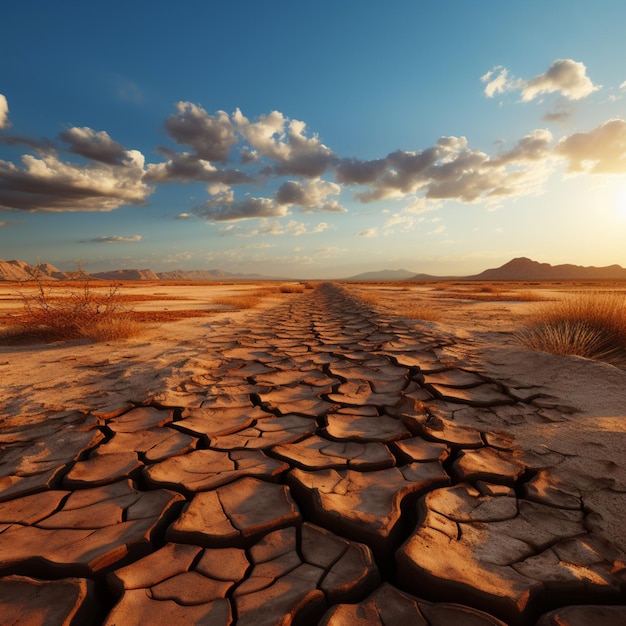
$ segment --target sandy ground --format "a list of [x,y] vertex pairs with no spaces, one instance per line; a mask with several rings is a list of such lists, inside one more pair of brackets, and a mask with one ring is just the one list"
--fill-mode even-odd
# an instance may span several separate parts
[[[245,284],[217,285],[173,285],[132,283],[119,289],[123,296],[159,298],[128,304],[130,309],[140,311],[170,311],[178,309],[208,311],[213,314],[209,317],[190,318],[164,324],[146,323],[144,333],[133,339],[95,344],[88,341],[17,346],[0,346],[0,414],[8,417],[45,415],[65,410],[92,410],[130,402],[138,403],[149,402],[171,390],[179,388],[181,382],[211,366],[211,357],[202,350],[202,338],[226,323],[233,323],[255,312],[247,310],[237,311],[213,302],[217,299],[255,292],[264,285]],[[21,293],[25,293],[23,285],[0,286],[0,313],[20,312],[21,307]],[[291,294],[272,293],[254,311],[276,305]],[[53,289],[63,291],[63,286],[55,285]],[[108,288],[102,287],[99,291],[106,294]]]
[[[534,311],[552,300],[565,298],[581,291],[623,291],[623,285],[549,283],[539,286],[535,283],[529,289],[546,301],[488,301],[489,293],[484,294],[486,301],[440,298],[445,292],[434,291],[428,286],[406,287],[376,285],[352,287],[357,293],[376,292],[382,307],[392,311],[418,298],[432,303],[433,308],[440,310],[441,318],[438,322],[422,322],[422,326],[451,341],[445,352],[458,366],[483,372],[490,377],[509,383],[513,387],[531,390],[549,397],[555,407],[553,413],[546,409],[546,423],[505,424],[495,417],[491,426],[513,433],[519,445],[536,449],[552,449],[618,465],[626,472],[626,462],[623,451],[626,447],[626,371],[608,364],[573,356],[558,356],[524,349],[514,335]],[[480,285],[464,285],[451,288],[475,293],[480,290]],[[529,290],[528,284],[512,288],[511,293]]]

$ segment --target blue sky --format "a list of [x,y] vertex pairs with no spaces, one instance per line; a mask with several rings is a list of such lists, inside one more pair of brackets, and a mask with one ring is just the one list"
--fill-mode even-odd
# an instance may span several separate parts
[[0,257],[96,271],[121,268],[211,269],[301,278],[338,278],[370,270],[400,268],[436,274],[471,274],[523,255],[544,262],[626,266],[626,80],[626,4],[621,1],[448,1],[236,2],[47,2],[24,0],[4,6],[0,34]]

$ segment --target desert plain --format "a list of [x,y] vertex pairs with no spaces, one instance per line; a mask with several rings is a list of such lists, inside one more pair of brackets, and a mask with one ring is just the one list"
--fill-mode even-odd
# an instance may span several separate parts
[[[597,283],[416,283],[170,284],[130,282],[119,289],[144,326],[136,338],[96,343],[85,341],[0,345],[0,624],[323,624],[333,626],[372,624],[547,626],[626,623],[626,369],[605,362],[528,350],[516,336],[535,308],[578,291],[624,291],[625,285]],[[19,314],[25,284],[0,284],[0,327]]]

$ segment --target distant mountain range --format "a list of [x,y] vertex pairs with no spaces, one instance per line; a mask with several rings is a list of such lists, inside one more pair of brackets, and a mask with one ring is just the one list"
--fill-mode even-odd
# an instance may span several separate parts
[[0,281],[23,281],[32,280],[35,278],[46,281],[68,280],[77,272],[63,272],[48,263],[42,263],[36,266],[32,266],[22,261],[16,260],[6,261],[0,260]]
[[122,269],[105,272],[98,272],[90,274],[80,271],[64,272],[48,263],[41,263],[37,265],[31,265],[19,260],[4,261],[0,259],[0,281],[26,281],[36,279],[44,281],[58,281],[91,278],[106,280],[156,281],[160,280],[177,281],[233,281],[280,280],[280,278],[268,277],[256,274],[229,273],[219,269],[203,270],[176,270],[168,272],[155,273],[150,269]]
[[553,265],[546,263],[540,263],[524,257],[516,258],[497,268],[488,269],[476,275],[464,276],[437,276],[425,274],[417,274],[411,278],[415,281],[440,280],[508,281],[516,280],[535,281],[578,280],[626,280],[626,270],[618,265],[614,265],[603,267],[586,267],[569,264]]
[[[367,272],[350,277],[344,280],[369,282],[410,280],[415,281],[449,280],[503,281],[610,280],[626,280],[626,270],[618,265],[602,267],[586,267],[569,264],[553,265],[541,263],[520,256],[497,268],[488,269],[476,275],[464,276],[438,276],[426,274],[417,274],[404,269]],[[0,281],[24,281],[31,280],[35,277],[45,281],[57,281],[86,278],[109,280],[155,281],[159,280],[176,281],[242,281],[281,280],[281,278],[250,274],[230,273],[219,269],[203,270],[178,270],[156,273],[149,269],[123,269],[107,272],[99,272],[90,275],[80,271],[64,272],[48,263],[43,263],[33,266],[18,260],[4,261],[0,259]]]

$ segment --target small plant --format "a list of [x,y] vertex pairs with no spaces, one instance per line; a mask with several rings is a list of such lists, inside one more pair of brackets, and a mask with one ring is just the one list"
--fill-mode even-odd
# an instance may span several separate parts
[[560,355],[574,355],[601,360],[617,364],[626,362],[626,297],[617,294],[596,292],[576,295],[561,301],[552,303],[536,311],[531,317],[528,326],[517,333],[518,340],[524,345],[532,349]]

